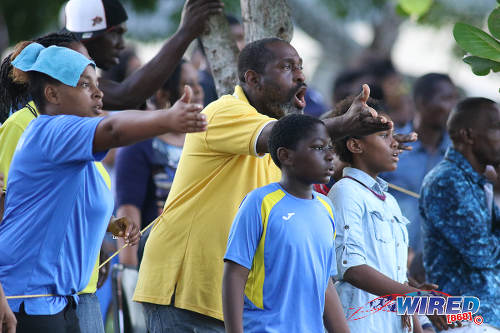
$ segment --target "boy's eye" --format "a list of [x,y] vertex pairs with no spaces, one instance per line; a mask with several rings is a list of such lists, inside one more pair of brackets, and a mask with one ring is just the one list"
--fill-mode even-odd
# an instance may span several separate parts
[[81,85],[83,88],[86,88],[90,86],[90,84],[86,82],[82,82]]
[[333,148],[333,146],[329,145],[325,146],[312,146],[311,149],[319,151],[323,151],[332,150]]

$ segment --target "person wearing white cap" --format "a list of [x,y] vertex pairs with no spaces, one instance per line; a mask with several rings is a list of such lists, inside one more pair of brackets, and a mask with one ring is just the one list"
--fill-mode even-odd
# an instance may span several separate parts
[[[167,40],[157,55],[121,83],[103,79],[99,79],[99,85],[104,93],[103,103],[104,109],[111,110],[134,109],[139,107],[163,85],[178,64],[190,43],[204,30],[207,19],[212,15],[222,12],[223,4],[220,0],[187,0],[184,6],[181,23],[175,34]],[[106,70],[119,62],[119,52],[124,49],[123,35],[127,30],[125,23],[128,17],[124,8],[118,0],[70,0],[65,7],[66,24],[64,29],[75,34],[86,46],[91,57],[99,68]]]

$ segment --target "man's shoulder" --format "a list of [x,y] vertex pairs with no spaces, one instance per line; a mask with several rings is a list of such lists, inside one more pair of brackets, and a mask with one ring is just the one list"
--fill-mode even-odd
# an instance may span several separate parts
[[422,186],[452,186],[459,181],[463,180],[463,171],[454,164],[447,160],[443,160],[434,167],[425,177]]
[[247,102],[236,97],[236,96],[227,94],[222,96],[218,99],[207,105],[203,111],[208,117],[215,114],[223,112],[229,112],[233,111],[236,115],[240,112],[257,112],[257,110]]

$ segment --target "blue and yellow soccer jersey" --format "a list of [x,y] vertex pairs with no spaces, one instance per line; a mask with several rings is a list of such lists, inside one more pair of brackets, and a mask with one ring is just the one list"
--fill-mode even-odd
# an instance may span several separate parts
[[315,192],[312,200],[298,198],[289,194],[276,182],[249,193],[242,203],[231,228],[224,260],[230,260],[250,270],[245,290],[245,298],[243,320],[245,332],[323,332],[323,315],[326,290],[330,276],[337,274],[334,245],[335,229],[330,199]]

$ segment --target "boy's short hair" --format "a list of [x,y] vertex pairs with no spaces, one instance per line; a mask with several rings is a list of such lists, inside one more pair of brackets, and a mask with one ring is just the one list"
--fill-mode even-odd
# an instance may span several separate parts
[[291,114],[282,118],[274,124],[268,142],[268,148],[271,156],[275,164],[281,169],[281,164],[278,158],[277,153],[278,148],[282,147],[293,150],[297,148],[298,143],[313,131],[318,124],[325,125],[322,121],[312,116],[301,114]]
[[[341,161],[348,163],[353,163],[353,156],[347,147],[347,142],[349,138],[353,138],[355,136],[350,136],[335,140],[333,144],[335,153],[336,153]],[[350,97],[345,99],[337,104],[334,111],[331,113],[331,117],[340,116],[346,113],[354,100],[355,96]],[[378,112],[385,112],[385,108],[381,102],[375,99],[369,98],[367,102],[368,106],[374,109]]]

